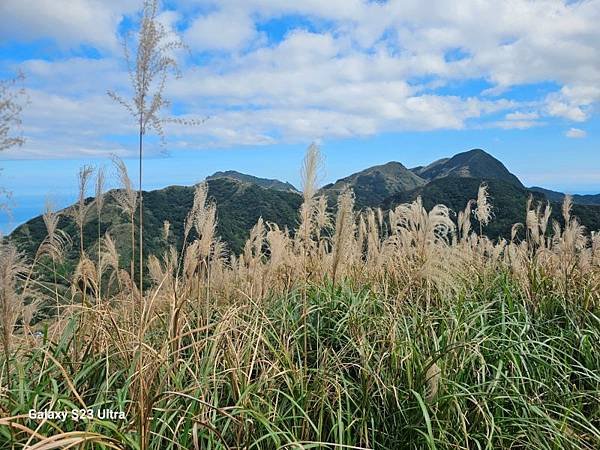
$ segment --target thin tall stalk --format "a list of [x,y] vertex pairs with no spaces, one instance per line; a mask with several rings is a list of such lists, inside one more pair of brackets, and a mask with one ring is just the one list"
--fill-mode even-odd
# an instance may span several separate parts
[[308,341],[307,317],[308,315],[308,308],[307,287],[310,273],[309,264],[309,258],[312,253],[312,240],[313,224],[316,210],[315,197],[317,190],[317,182],[318,174],[322,161],[322,159],[319,147],[314,142],[308,149],[302,164],[301,173],[303,193],[303,203],[300,210],[300,226],[298,232],[298,236],[301,241],[302,262],[305,281],[303,291],[303,309],[302,313],[304,333],[304,356],[305,368],[307,365]]
[[8,386],[11,387],[11,367],[10,363],[13,332],[16,323],[19,316],[23,310],[23,291],[18,288],[17,284],[18,278],[25,273],[25,267],[21,256],[13,244],[5,244],[0,241],[0,311],[1,321],[0,326],[2,343],[5,361],[6,361]]
[[97,216],[97,291],[96,289],[97,297],[97,303],[99,303],[101,299],[102,269],[101,262],[102,247],[101,230],[101,216],[105,198],[104,188],[105,180],[105,172],[103,167],[100,167],[97,172],[96,183],[95,200]]
[[78,176],[78,201],[76,207],[72,210],[72,215],[77,225],[79,233],[80,258],[83,258],[84,254],[84,229],[85,223],[91,204],[86,204],[86,196],[88,185],[94,170],[92,166],[86,165],[81,167]]
[[[170,104],[163,96],[168,75],[172,73],[179,75],[178,65],[172,53],[183,46],[180,40],[171,38],[172,36],[157,19],[159,8],[159,0],[145,0],[143,5],[139,28],[133,39],[133,55],[130,51],[130,40],[127,35],[123,41],[124,53],[130,77],[133,93],[132,99],[128,100],[112,91],[108,91],[108,95],[118,103],[125,107],[136,120],[138,139],[139,174],[138,197],[138,229],[139,247],[138,251],[139,267],[138,282],[141,296],[143,294],[143,193],[143,167],[144,137],[149,130],[156,132],[164,144],[164,135],[163,124],[165,120],[159,117],[161,110]],[[183,120],[169,120],[179,123],[188,123]]]

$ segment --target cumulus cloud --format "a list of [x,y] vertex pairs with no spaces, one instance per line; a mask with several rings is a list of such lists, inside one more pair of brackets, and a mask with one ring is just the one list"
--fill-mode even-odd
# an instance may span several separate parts
[[222,10],[201,16],[192,22],[192,23],[185,33],[185,40],[192,48],[200,50],[226,50],[233,51],[238,50],[247,45],[254,39],[257,34],[254,22],[247,14],[240,10],[232,11]]
[[[190,48],[192,58],[182,57],[183,77],[169,84],[167,94],[184,115],[210,118],[201,128],[168,127],[178,145],[192,148],[311,140],[315,138],[364,136],[389,131],[479,128],[526,129],[559,120],[582,123],[591,118],[600,99],[600,56],[596,46],[600,38],[600,0],[573,2],[549,0],[498,2],[431,0],[412,0],[380,2],[361,0],[306,0],[301,2],[274,0],[173,0],[159,18],[169,30],[178,30]],[[65,152],[97,145],[102,151],[119,147],[105,135],[126,134],[125,119],[102,93],[108,88],[126,91],[128,79],[116,46],[118,24],[140,4],[133,0],[4,0],[0,5],[0,35],[25,40],[49,37],[68,49],[87,44],[107,51],[102,59],[73,56],[57,60],[30,60],[22,63],[38,106],[47,101],[46,107],[25,117],[35,137],[20,152],[58,148]],[[273,21],[279,24],[276,38],[265,31]],[[512,93],[518,88],[528,89],[529,99]],[[460,90],[471,82],[478,87]],[[84,129],[92,137],[85,141]],[[543,91],[535,86],[545,82]],[[71,119],[76,133],[69,129]]]
[[135,154],[133,146],[129,149],[110,137],[115,135],[135,133],[135,127],[125,111],[100,92],[75,99],[61,95],[35,90],[28,90],[29,103],[23,113],[23,131],[27,138],[26,145],[6,152],[6,157],[33,158],[66,158],[74,155],[107,157],[113,153],[125,156],[129,153]]
[[583,138],[587,136],[587,132],[583,130],[578,128],[570,128],[570,129],[566,131],[565,135],[570,138]]
[[114,50],[118,47],[117,32],[117,27],[125,14],[129,14],[139,6],[139,2],[135,0],[1,0],[0,5],[0,37],[6,40],[19,39],[27,41],[39,39],[54,39],[62,48],[76,48],[84,44],[95,46],[104,50]]

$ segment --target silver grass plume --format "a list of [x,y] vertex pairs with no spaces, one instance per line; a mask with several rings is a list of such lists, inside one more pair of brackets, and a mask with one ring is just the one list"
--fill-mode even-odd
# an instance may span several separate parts
[[108,90],[108,95],[115,101],[123,106],[134,118],[139,126],[140,135],[145,135],[149,129],[153,129],[160,137],[164,144],[164,135],[163,124],[168,121],[175,121],[186,124],[197,122],[192,120],[188,121],[181,119],[173,120],[163,119],[158,115],[162,109],[169,106],[170,102],[164,97],[164,91],[169,73],[180,78],[180,72],[177,61],[172,55],[176,50],[184,48],[184,44],[164,27],[157,18],[159,6],[158,0],[145,0],[139,28],[134,40],[134,54],[131,53],[128,35],[123,41],[123,47],[131,84],[133,89],[133,95],[132,99],[126,99],[112,90]]
[[55,212],[52,201],[47,198],[45,205],[45,210],[42,216],[46,230],[46,236],[42,242],[38,251],[39,256],[47,255],[55,262],[60,261],[63,259],[66,248],[71,242],[70,237],[62,230],[58,228],[60,217],[60,213]]
[[[492,207],[489,202],[489,198],[488,187],[486,183],[482,183],[479,187],[478,191],[477,200],[477,206],[475,210],[475,215],[480,225],[480,231],[483,226],[488,225],[491,219],[492,215]],[[480,236],[482,233],[480,232]]]
[[93,166],[85,165],[80,168],[78,175],[78,200],[76,206],[72,209],[71,213],[78,227],[80,239],[80,254],[84,254],[83,235],[83,230],[88,213],[93,203],[86,203],[86,195],[88,188],[88,186],[94,171]]
[[114,155],[112,158],[113,163],[117,170],[117,175],[121,189],[113,191],[113,196],[118,206],[123,213],[127,214],[128,217],[132,217],[135,213],[137,206],[137,195],[133,187],[133,185],[126,166],[122,159]]
[[562,205],[562,212],[563,218],[565,222],[565,226],[567,225],[571,218],[571,212],[573,204],[573,200],[571,195],[567,194],[564,198]]
[[7,364],[8,382],[9,387],[11,384],[10,358],[14,328],[19,317],[23,310],[24,302],[24,293],[18,290],[18,280],[26,273],[26,269],[23,259],[13,244],[0,242],[0,314],[1,318],[0,325],[0,337],[2,341],[5,363]]
[[184,242],[186,241],[192,229],[193,227],[199,235],[203,227],[203,222],[206,218],[205,211],[208,194],[208,189],[206,181],[196,185],[194,193],[193,205],[186,217],[184,225]]
[[314,229],[315,205],[315,201],[314,197],[318,188],[318,180],[319,172],[322,162],[322,157],[318,145],[312,143],[308,148],[301,167],[301,176],[303,196],[303,203],[300,209],[300,223],[297,236],[301,242],[305,261],[312,245],[312,237]]
[[460,235],[461,242],[467,239],[471,230],[471,219],[472,207],[476,200],[470,199],[467,203],[466,207],[465,207],[464,211],[459,211],[458,216],[458,228]]
[[335,232],[333,240],[333,254],[332,277],[334,284],[337,280],[338,274],[345,264],[348,263],[352,255],[355,236],[356,226],[354,214],[354,196],[351,189],[345,188],[339,196],[338,203],[335,227]]

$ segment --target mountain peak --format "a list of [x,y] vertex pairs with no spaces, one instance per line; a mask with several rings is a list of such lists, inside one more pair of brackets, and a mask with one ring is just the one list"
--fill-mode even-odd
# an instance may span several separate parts
[[413,169],[416,174],[429,181],[445,177],[462,177],[503,180],[519,187],[523,186],[519,179],[506,168],[504,164],[482,149],[477,148],[465,152],[459,153],[450,158],[441,159],[427,166]]
[[490,154],[479,148],[475,148],[464,152],[462,152],[462,154],[469,155],[482,155],[491,156]]
[[271,189],[280,191],[297,193],[298,191],[292,184],[275,179],[260,178],[232,170],[220,171],[216,172],[212,175],[207,177],[206,180],[213,180],[223,178],[231,179],[245,183],[252,183],[267,189]]
[[402,164],[396,161],[391,161],[384,164],[371,167],[338,180],[334,183],[324,186],[322,192],[334,199],[340,191],[346,186],[352,188],[355,194],[357,207],[361,208],[379,203],[389,196],[405,190],[410,190],[425,184],[425,180],[409,170]]

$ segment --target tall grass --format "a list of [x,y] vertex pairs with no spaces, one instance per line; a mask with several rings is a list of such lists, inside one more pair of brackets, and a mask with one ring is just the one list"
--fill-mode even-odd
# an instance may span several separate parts
[[[160,117],[161,110],[170,103],[163,95],[169,73],[179,74],[178,64],[172,53],[183,47],[182,41],[173,38],[173,32],[169,32],[159,20],[159,0],[144,0],[138,31],[132,39],[124,38],[123,47],[133,94],[131,99],[127,99],[113,91],[108,91],[109,97],[122,106],[131,114],[137,126],[139,175],[138,198],[139,245],[138,250],[139,270],[138,287],[143,293],[143,219],[144,215],[143,204],[143,167],[144,139],[149,131],[155,131],[164,141],[164,134],[163,127],[165,120]],[[179,119],[179,123],[187,122]]]
[[[103,238],[98,261],[87,258],[87,281],[62,294],[59,316],[41,320],[32,328],[32,316],[19,315],[20,307],[42,293],[34,279],[25,298],[20,259],[8,242],[1,248],[15,257],[2,260],[2,306],[12,321],[4,321],[3,340],[0,440],[7,448],[53,448],[79,445],[83,448],[188,449],[368,448],[493,449],[594,449],[600,447],[600,234],[586,232],[571,214],[569,198],[564,205],[562,222],[549,224],[549,206],[527,204],[524,240],[491,241],[481,232],[493,217],[493,203],[484,186],[455,221],[453,212],[441,204],[427,212],[419,200],[387,212],[377,210],[355,211],[352,191],[343,191],[334,216],[316,190],[317,147],[310,148],[305,165],[305,196],[295,233],[258,220],[241,255],[229,254],[215,233],[216,210],[205,185],[198,186],[193,207],[185,222],[183,248],[167,247],[163,254],[148,257],[147,268],[153,286],[142,293],[134,281],[133,271],[120,266],[118,249],[109,233]],[[125,420],[95,417],[86,421],[28,419],[29,409],[62,411],[82,408],[124,412]],[[117,197],[133,223],[136,196],[126,187]],[[102,288],[100,301],[82,303],[88,283]]]

